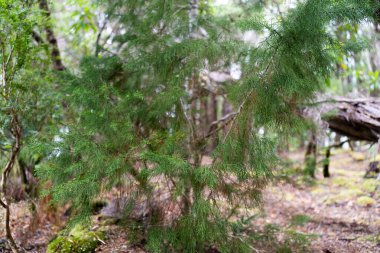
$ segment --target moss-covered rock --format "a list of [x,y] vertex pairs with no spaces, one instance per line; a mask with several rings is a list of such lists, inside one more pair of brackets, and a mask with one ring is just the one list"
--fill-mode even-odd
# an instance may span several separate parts
[[77,225],[68,235],[61,235],[56,238],[49,244],[47,249],[47,253],[88,253],[95,252],[96,247],[104,240],[104,233],[100,231],[89,231]]

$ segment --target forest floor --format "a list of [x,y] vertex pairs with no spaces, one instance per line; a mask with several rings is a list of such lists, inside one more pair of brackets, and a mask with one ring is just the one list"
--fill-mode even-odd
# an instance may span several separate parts
[[[303,226],[298,226],[297,231],[316,235],[311,241],[312,252],[337,253],[371,253],[380,252],[380,182],[375,179],[367,179],[363,178],[369,162],[364,160],[365,154],[339,150],[330,157],[330,178],[323,178],[321,168],[317,172],[317,179],[309,182],[300,176],[286,183],[280,182],[267,189],[264,194],[264,208],[266,215],[265,222],[278,224],[284,226],[290,223],[293,217],[300,216],[307,216],[310,220]],[[303,153],[294,153],[288,156],[293,162],[294,167],[301,166],[300,162],[303,158]]]
[[[312,235],[311,244],[311,252],[322,253],[380,253],[380,181],[373,179],[364,179],[363,176],[368,165],[369,161],[365,160],[363,153],[356,153],[340,150],[332,152],[330,168],[331,178],[323,178],[319,169],[315,180],[308,179],[301,175],[301,162],[303,158],[303,154],[299,152],[288,154],[287,158],[291,160],[289,173],[281,180],[275,182],[263,192],[263,215],[252,220],[252,226],[262,227],[266,224],[275,224],[281,227],[288,228],[296,216],[306,218],[306,223],[291,228],[300,233]],[[47,244],[62,227],[64,221],[54,225],[45,221],[46,217],[42,217],[37,221],[36,228],[31,231],[28,225],[32,219],[28,206],[24,201],[12,205],[12,223],[17,241],[23,243],[27,252],[45,252]],[[119,253],[134,252],[146,252],[138,245],[132,246],[127,239],[129,234],[119,226],[113,226],[107,233],[107,239],[95,252]],[[4,236],[3,231],[0,224],[0,252],[3,252],[1,246]],[[275,253],[270,249],[259,249],[260,253]],[[257,210],[245,210],[254,214]],[[49,220],[55,220],[51,216]],[[0,222],[2,218],[0,214]]]

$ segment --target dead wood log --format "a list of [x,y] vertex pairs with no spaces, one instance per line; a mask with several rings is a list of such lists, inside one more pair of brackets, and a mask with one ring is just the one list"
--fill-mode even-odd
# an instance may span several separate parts
[[340,99],[334,100],[334,103],[322,110],[322,118],[328,123],[328,127],[339,134],[344,135],[353,140],[360,140],[374,142],[378,142],[380,135],[380,99],[369,98],[367,99]]

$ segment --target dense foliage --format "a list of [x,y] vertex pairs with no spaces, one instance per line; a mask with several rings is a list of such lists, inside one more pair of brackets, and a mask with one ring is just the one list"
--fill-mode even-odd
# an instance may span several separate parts
[[[250,239],[245,233],[236,231],[230,219],[240,207],[259,205],[261,191],[274,175],[272,171],[277,165],[276,138],[293,133],[304,123],[300,114],[299,105],[313,98],[314,94],[325,86],[340,56],[361,50],[361,41],[354,38],[343,41],[327,27],[340,23],[353,25],[373,19],[376,6],[372,0],[311,0],[303,1],[274,21],[265,20],[259,13],[263,9],[256,1],[244,14],[225,16],[216,15],[213,5],[205,0],[151,0],[113,0],[96,2],[97,11],[102,13],[104,27],[100,27],[94,52],[85,52],[81,59],[78,69],[62,68],[54,74],[37,70],[46,65],[45,61],[31,61],[30,57],[47,57],[43,52],[35,50],[31,39],[32,29],[44,27],[38,22],[25,22],[19,19],[36,10],[33,4],[19,8],[17,2],[0,1],[0,15],[7,18],[0,21],[0,25],[13,26],[0,29],[0,33],[21,32],[8,38],[18,43],[0,42],[9,46],[8,53],[2,52],[2,65],[7,64],[4,60],[14,49],[15,70],[21,70],[22,75],[14,76],[14,89],[1,102],[16,111],[28,127],[35,140],[34,149],[29,149],[29,142],[25,141],[25,155],[37,154],[46,158],[37,170],[38,178],[53,184],[46,194],[51,194],[55,203],[71,203],[74,211],[73,222],[86,222],[91,215],[92,201],[103,193],[121,186],[127,188],[128,211],[142,207],[133,203],[144,202],[143,218],[147,221],[144,229],[147,239],[147,248],[153,252],[203,252],[214,246],[223,252],[251,252]],[[242,78],[215,87],[206,80],[204,71],[216,71],[229,68],[233,64],[241,66]],[[216,110],[216,121],[207,121],[209,113],[203,105],[209,103],[210,96],[222,96],[232,105],[233,111],[225,116]],[[245,31],[255,31],[263,39],[257,44],[245,43],[239,34]],[[74,27],[77,32],[86,25],[84,15]],[[114,29],[102,39],[106,24],[111,24]],[[7,119],[6,111],[1,117]],[[89,11],[84,14],[94,17]]]

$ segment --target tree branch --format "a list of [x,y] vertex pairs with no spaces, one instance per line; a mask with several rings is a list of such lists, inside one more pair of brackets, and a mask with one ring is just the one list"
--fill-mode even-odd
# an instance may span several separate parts
[[39,44],[46,44],[46,42],[44,40],[37,32],[33,31],[32,32],[32,38]]
[[104,21],[104,23],[102,27],[101,27],[97,36],[97,38],[95,44],[95,56],[97,57],[99,53],[100,49],[100,45],[99,44],[101,37],[102,34],[107,24],[107,21]]
[[[205,138],[209,138],[210,137],[222,129],[231,122],[238,112],[235,112],[228,114],[221,118],[221,119],[214,121],[210,124],[208,133],[205,137]],[[218,127],[217,126],[222,123],[223,124]]]

